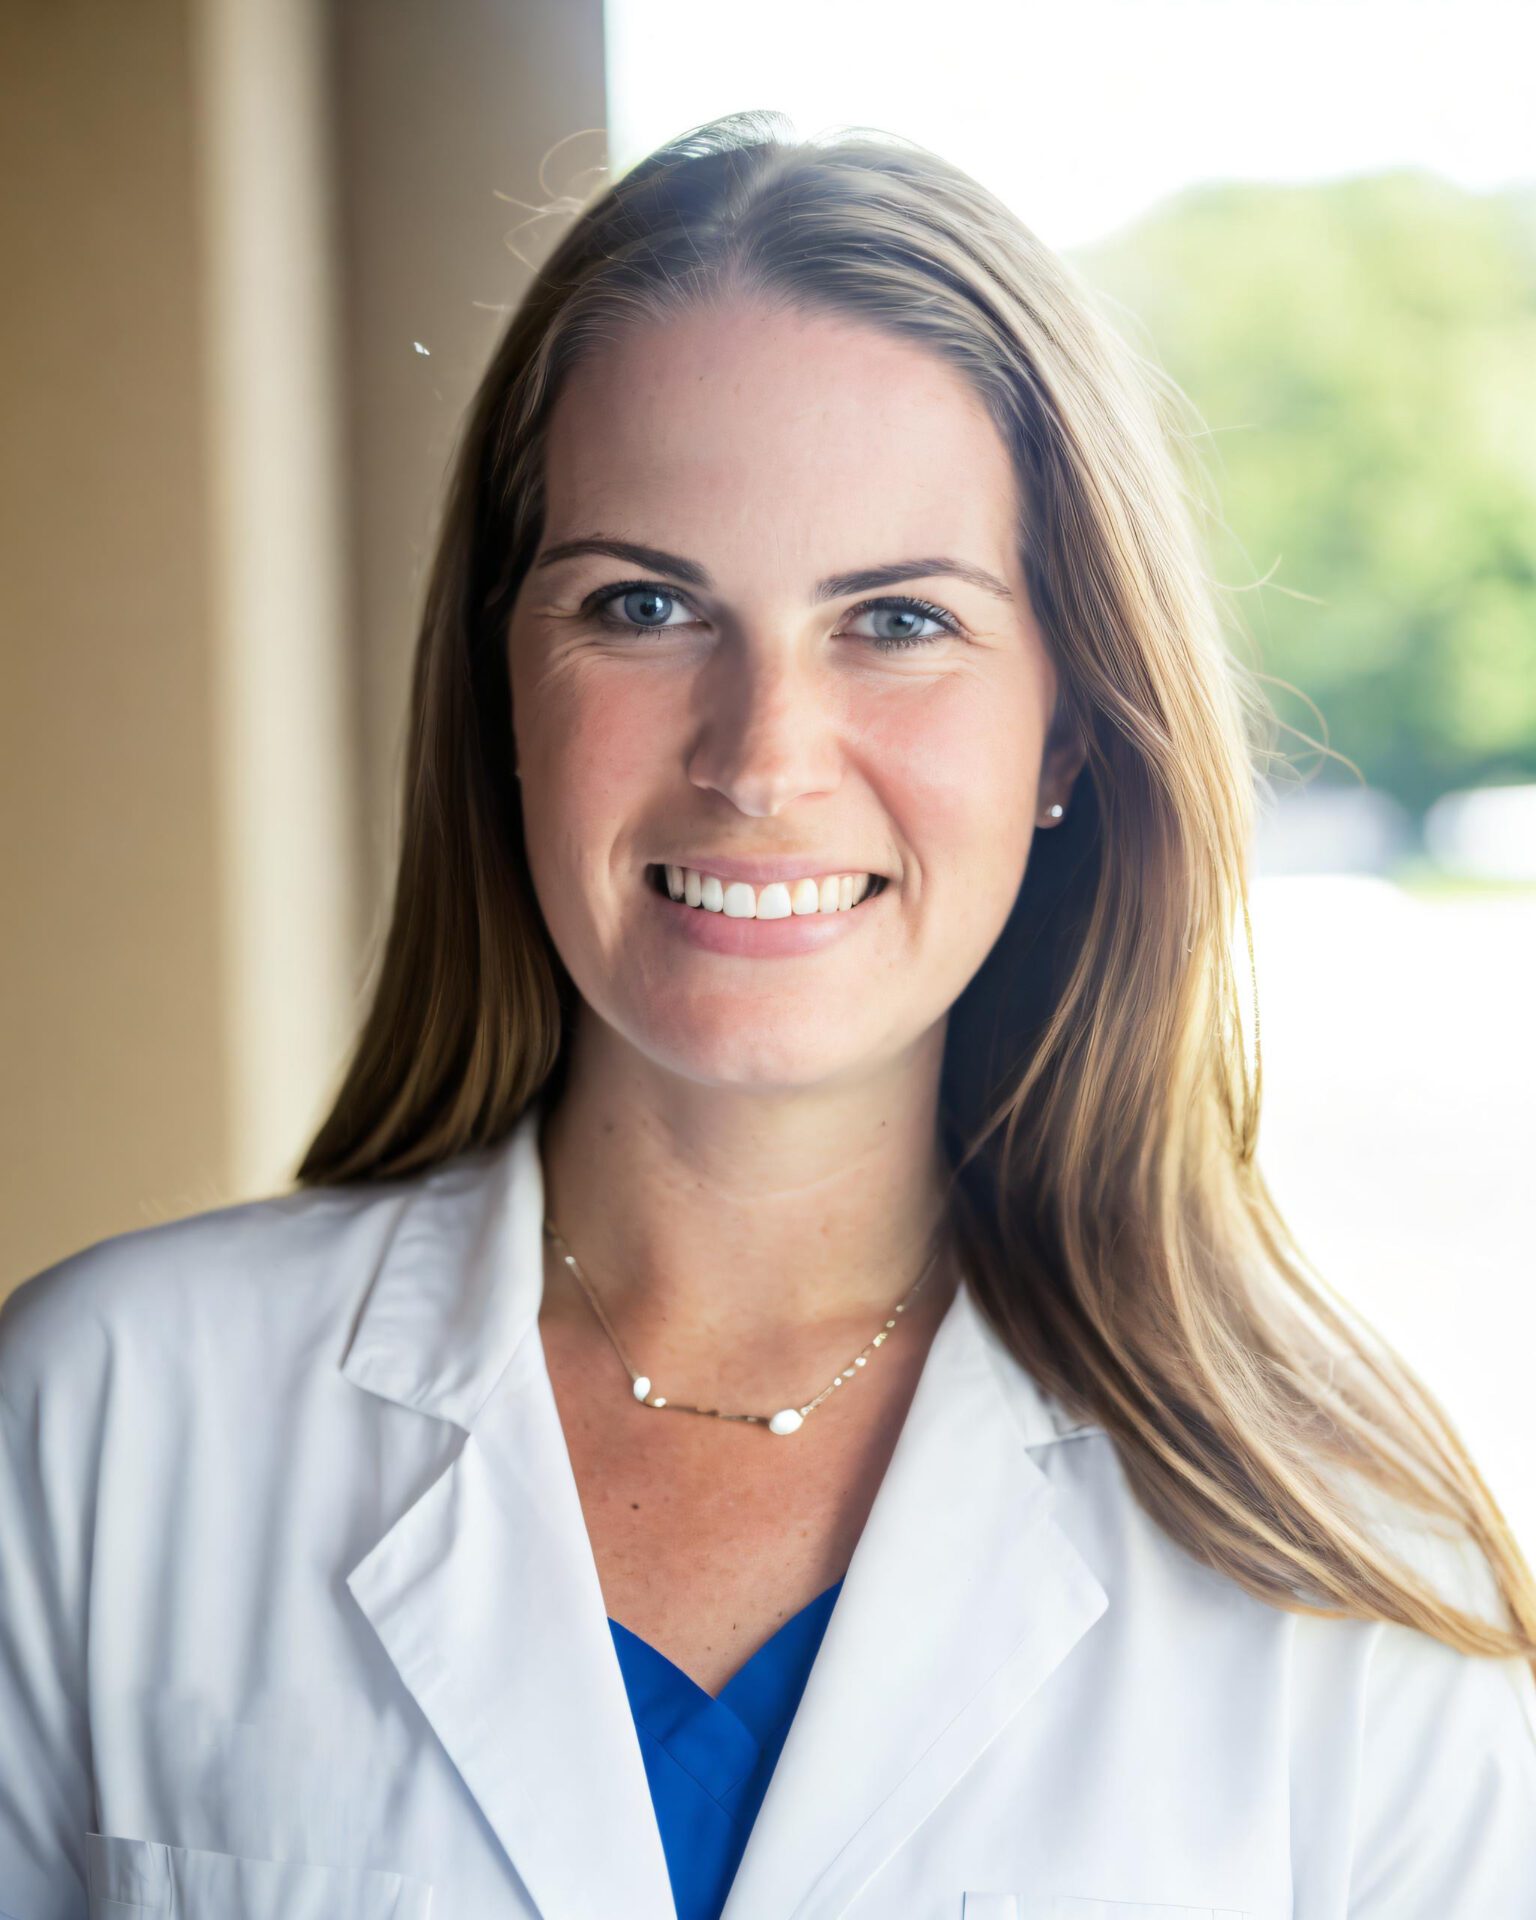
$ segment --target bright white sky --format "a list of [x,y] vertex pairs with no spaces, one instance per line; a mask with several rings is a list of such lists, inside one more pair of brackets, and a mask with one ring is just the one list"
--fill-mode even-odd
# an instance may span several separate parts
[[1531,0],[943,0],[758,0],[606,0],[611,167],[617,173],[674,134],[723,112],[768,108],[786,113],[803,136],[852,122],[886,128],[936,149],[999,193],[1047,243],[1062,250],[1094,241],[1186,184],[1215,179],[1301,180],[1418,164],[1478,189],[1536,177],[1532,74],[1536,74],[1536,4]]

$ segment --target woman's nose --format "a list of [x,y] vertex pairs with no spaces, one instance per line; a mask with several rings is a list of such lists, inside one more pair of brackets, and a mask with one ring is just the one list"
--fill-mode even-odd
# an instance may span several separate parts
[[745,814],[775,815],[796,799],[833,790],[840,776],[842,719],[839,705],[822,669],[780,644],[723,651],[699,684],[696,729],[687,767],[693,784],[720,792]]

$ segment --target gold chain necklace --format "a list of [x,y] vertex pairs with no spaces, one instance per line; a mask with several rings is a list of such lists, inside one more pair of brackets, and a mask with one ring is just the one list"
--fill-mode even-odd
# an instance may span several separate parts
[[689,1406],[652,1392],[652,1380],[633,1366],[571,1251],[550,1220],[544,1220],[544,1232],[562,1251],[562,1256],[630,1376],[635,1399],[654,1408],[698,1414],[721,1419],[766,1425],[771,1434],[784,1435],[798,1431],[806,1418],[834,1392],[866,1366],[872,1352],[882,1346],[926,1280],[942,1249],[936,1243],[916,1282],[868,1344],[819,1394],[802,1407],[786,1407],[769,1416],[758,1413],[731,1413],[712,1408]]

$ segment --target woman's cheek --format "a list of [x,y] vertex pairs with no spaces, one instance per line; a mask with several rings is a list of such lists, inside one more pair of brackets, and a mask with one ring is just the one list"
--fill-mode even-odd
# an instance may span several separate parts
[[983,897],[998,888],[1016,891],[1028,850],[1031,788],[1025,731],[996,698],[971,697],[928,716],[926,724],[910,726],[889,749],[888,764],[901,774],[892,804],[900,809],[898,824],[928,866],[938,858],[957,873],[965,873]]

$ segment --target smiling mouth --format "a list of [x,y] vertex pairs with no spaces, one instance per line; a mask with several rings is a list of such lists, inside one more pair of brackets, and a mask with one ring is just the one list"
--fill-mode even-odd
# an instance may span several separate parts
[[[670,904],[682,906],[687,903],[682,900],[674,900],[667,885],[665,868],[652,862],[645,867],[645,882],[650,889]],[[853,912],[878,896],[889,884],[888,876],[874,875],[865,894],[853,905],[841,911]],[[702,905],[690,910],[702,912],[719,911]],[[817,918],[821,910],[816,913],[792,917]]]

